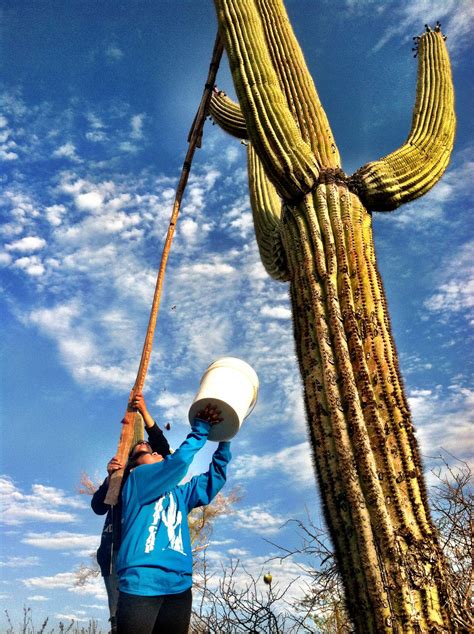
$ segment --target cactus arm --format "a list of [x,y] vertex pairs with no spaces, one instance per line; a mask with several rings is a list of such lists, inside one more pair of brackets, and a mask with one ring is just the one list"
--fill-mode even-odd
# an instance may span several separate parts
[[417,93],[410,134],[402,147],[381,159],[361,167],[350,179],[350,183],[368,209],[383,211],[393,210],[402,204],[418,198],[430,190],[442,176],[448,164],[454,142],[456,123],[454,107],[454,95],[450,64],[445,42],[440,30],[438,26],[434,31],[428,31],[419,37],[418,52],[419,61],[418,69]]
[[[254,224],[255,233],[260,255],[264,268],[273,279],[280,281],[286,281],[290,280],[287,264],[280,233],[280,221],[282,201],[278,195],[275,188],[266,176],[262,165],[251,143],[247,143],[247,152],[249,192]],[[239,106],[221,91],[220,91],[213,94],[210,107],[210,114],[212,118],[223,130],[236,137],[242,139],[248,138],[245,122]]]
[[282,198],[291,199],[299,198],[313,187],[319,175],[319,166],[309,147],[302,136],[288,106],[269,56],[259,14],[252,0],[242,0],[236,3],[231,0],[215,0],[220,32],[225,45],[233,77],[235,89],[245,118],[250,139],[267,173]]
[[[279,281],[286,281],[290,280],[287,264],[280,233],[280,221],[282,201],[278,195],[275,188],[266,176],[262,165],[251,143],[247,143],[247,150],[249,190],[255,233],[261,259],[265,269],[272,278]],[[213,120],[225,131],[233,136],[242,139],[248,138],[245,122],[239,106],[223,93],[223,91],[213,93],[210,108],[210,114]]]
[[294,118],[297,122],[303,138],[311,148],[319,164],[325,167],[335,168],[340,166],[340,157],[332,134],[327,116],[322,106],[312,78],[307,68],[305,60],[288,18],[285,8],[281,0],[256,0],[256,4],[260,13],[268,50],[287,102]]
[[248,139],[248,134],[245,121],[239,105],[232,100],[222,91],[215,90],[212,95],[209,109],[209,113],[214,123],[216,123],[227,133],[241,140]]
[[280,218],[281,214],[282,201],[271,183],[266,176],[262,165],[251,144],[247,146],[248,160],[248,168],[249,190],[254,223],[255,233],[261,259],[265,269],[272,278],[279,281],[286,281],[290,279],[285,251],[282,243],[280,230],[281,224]]

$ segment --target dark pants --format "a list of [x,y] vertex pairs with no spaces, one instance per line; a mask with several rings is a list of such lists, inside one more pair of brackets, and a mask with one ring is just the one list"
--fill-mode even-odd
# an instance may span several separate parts
[[155,596],[139,596],[120,592],[118,601],[117,618],[118,634],[187,634],[190,622],[192,603],[192,593],[189,589],[181,593]]

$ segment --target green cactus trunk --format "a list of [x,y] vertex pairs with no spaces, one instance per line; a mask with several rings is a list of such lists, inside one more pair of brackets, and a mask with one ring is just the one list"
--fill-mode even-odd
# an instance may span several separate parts
[[412,129],[405,145],[394,153],[364,167],[349,178],[340,169],[339,157],[327,119],[280,0],[216,0],[220,31],[225,44],[240,105],[234,104],[221,93],[215,93],[211,106],[212,116],[227,132],[248,140],[249,185],[256,235],[263,264],[273,279],[290,282],[294,335],[304,390],[309,433],[324,507],[346,593],[347,607],[358,633],[455,631],[456,627],[448,591],[443,558],[430,517],[418,449],[403,388],[380,275],[377,270],[369,209],[391,209],[426,192],[440,177],[450,157],[455,127],[453,96],[448,57],[439,29],[420,37],[419,81]]
[[348,609],[360,632],[397,631],[397,622],[408,632],[415,616],[427,625],[449,623],[442,615],[444,602],[442,561],[429,518],[421,470],[409,413],[396,363],[396,356],[388,322],[383,290],[376,267],[371,231],[371,217],[344,183],[328,182],[318,185],[316,192],[295,209],[286,208],[283,217],[282,237],[289,260],[295,341],[304,387],[309,429],[325,510],[342,575],[346,584]]

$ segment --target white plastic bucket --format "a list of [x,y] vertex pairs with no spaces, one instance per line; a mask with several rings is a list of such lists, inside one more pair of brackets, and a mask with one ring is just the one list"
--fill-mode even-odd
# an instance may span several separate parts
[[229,440],[238,432],[243,421],[251,412],[255,406],[258,394],[259,382],[257,374],[249,364],[237,358],[231,357],[223,357],[218,359],[209,366],[202,377],[199,389],[189,410],[189,422],[193,421],[199,411],[204,409],[209,403],[216,406],[220,410],[223,422],[212,426],[208,438],[214,441]]

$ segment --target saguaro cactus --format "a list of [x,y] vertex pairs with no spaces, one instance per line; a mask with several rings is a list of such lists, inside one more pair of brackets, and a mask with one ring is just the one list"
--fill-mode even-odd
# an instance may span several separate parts
[[309,432],[326,516],[345,586],[348,609],[358,632],[443,632],[456,630],[456,617],[452,613],[443,560],[429,513],[420,459],[398,364],[383,287],[376,264],[371,225],[371,211],[390,210],[427,192],[440,178],[449,160],[455,132],[454,100],[449,60],[439,25],[417,38],[419,60],[417,94],[411,130],[405,144],[393,153],[363,167],[349,177],[342,171],[338,152],[327,119],[281,0],[215,0],[220,32],[226,48],[239,104],[232,103],[223,93],[215,93],[211,108],[212,116],[227,132],[248,140],[249,183],[256,235],[263,264],[273,279],[290,282],[294,335],[303,384]]

